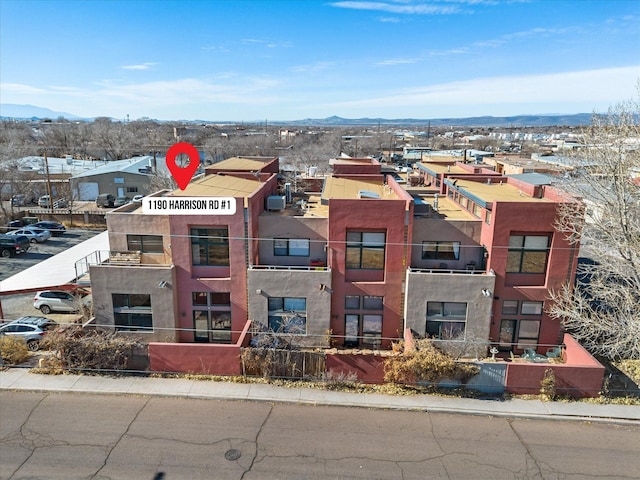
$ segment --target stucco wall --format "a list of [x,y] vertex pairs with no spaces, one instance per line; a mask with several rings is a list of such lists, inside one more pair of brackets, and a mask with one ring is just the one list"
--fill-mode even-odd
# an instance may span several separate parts
[[[326,338],[327,332],[330,328],[331,312],[331,271],[300,270],[253,270],[248,271],[248,316],[253,322],[268,326],[268,297],[290,297],[306,298],[307,318],[307,335],[296,338],[295,344],[309,346],[326,346]],[[325,284],[325,288],[320,287]]]
[[358,381],[366,383],[384,383],[384,357],[378,355],[368,354],[360,354],[356,355],[335,353],[337,354],[326,354],[326,370],[329,375],[337,376],[343,373],[346,375],[352,372],[357,375]]
[[605,370],[603,366],[569,335],[565,333],[564,338],[565,351],[564,356],[566,361],[562,364],[538,363],[520,363],[512,362],[507,364],[506,387],[508,392],[518,394],[539,394],[541,382],[547,369],[553,370],[556,383],[556,392],[561,395],[566,395],[578,398],[587,397],[597,397],[601,391]]
[[[308,266],[312,259],[320,259],[326,263],[327,259],[326,249],[328,232],[328,220],[324,218],[311,218],[269,215],[259,217],[259,226],[260,236],[258,265],[289,265]],[[297,238],[310,240],[310,253],[308,257],[290,256],[274,256],[273,238]]]
[[171,241],[168,216],[162,215],[146,215],[138,213],[128,213],[115,212],[106,214],[110,248],[114,251],[128,251],[127,238],[127,234],[150,235],[161,235],[163,238],[163,254],[146,254],[143,263],[171,264]]
[[495,276],[488,274],[451,274],[407,272],[405,303],[405,328],[408,328],[422,336],[425,336],[426,322],[427,302],[463,302],[467,304],[467,319],[466,332],[467,338],[476,337],[484,339],[488,338],[491,320],[493,296],[484,296],[481,290],[488,290],[491,294],[494,289]]
[[[411,252],[411,267],[416,268],[439,268],[441,263],[446,263],[449,269],[465,270],[467,264],[473,262],[479,268],[482,261],[482,249],[480,245],[481,221],[449,221],[437,218],[424,218],[416,217],[413,222],[413,230]],[[422,259],[422,244],[426,241],[445,241],[460,242],[460,254],[457,260]]]
[[[150,294],[153,324],[153,332],[133,332],[125,334],[138,337],[142,342],[160,342],[175,341],[177,336],[176,329],[176,279],[174,267],[159,267],[96,265],[90,267],[90,275],[94,302],[93,306],[96,325],[110,328],[114,327],[114,320],[112,294],[116,293],[125,294]],[[160,282],[166,282],[164,289],[159,286]]]

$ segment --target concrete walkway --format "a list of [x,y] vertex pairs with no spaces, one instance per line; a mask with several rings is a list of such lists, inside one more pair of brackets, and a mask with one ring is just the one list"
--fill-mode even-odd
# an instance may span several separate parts
[[347,393],[307,388],[288,388],[265,384],[244,384],[175,378],[121,377],[73,375],[45,375],[32,373],[26,368],[11,368],[0,372],[0,390],[137,395],[240,400],[355,407],[498,416],[503,417],[534,418],[634,424],[640,425],[640,406],[590,404],[581,402],[544,402],[536,400],[508,399],[479,399],[423,395],[398,396],[378,394]]

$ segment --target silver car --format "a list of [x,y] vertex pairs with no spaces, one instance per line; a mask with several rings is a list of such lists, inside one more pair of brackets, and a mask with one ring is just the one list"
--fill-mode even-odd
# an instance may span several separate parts
[[26,343],[30,351],[38,351],[40,342],[47,332],[57,327],[59,325],[52,320],[42,317],[36,317],[26,316],[10,322],[0,325],[0,336],[14,336],[23,339]]
[[47,240],[51,237],[51,232],[47,230],[39,228],[33,227],[25,227],[20,229],[7,232],[7,235],[24,235],[29,239],[31,243],[37,243],[43,242]]

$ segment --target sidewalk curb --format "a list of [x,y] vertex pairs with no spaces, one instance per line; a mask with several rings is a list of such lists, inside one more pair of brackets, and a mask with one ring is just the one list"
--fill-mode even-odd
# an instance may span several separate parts
[[[640,426],[640,410],[637,406],[580,404],[581,413],[552,412],[555,403],[529,400],[493,402],[485,400],[431,396],[395,396],[380,394],[349,393],[307,388],[289,388],[266,384],[211,382],[179,378],[173,379],[138,377],[100,377],[77,375],[52,375],[31,374],[28,368],[10,368],[0,372],[0,391],[26,391],[42,393],[60,393],[155,396],[160,397],[264,402],[316,406],[333,406],[433,413],[454,414],[508,418],[617,424],[621,425]],[[478,408],[478,405],[491,405],[499,408]],[[555,406],[564,409],[564,404]],[[632,411],[632,415],[623,414]]]

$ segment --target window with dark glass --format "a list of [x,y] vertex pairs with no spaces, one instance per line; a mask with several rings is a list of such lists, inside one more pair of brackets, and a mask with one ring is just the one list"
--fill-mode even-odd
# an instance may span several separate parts
[[461,242],[445,241],[427,241],[422,243],[422,259],[456,260],[459,260]]
[[352,310],[357,309],[355,310],[360,309],[360,296],[345,296],[345,309],[349,309]]
[[514,318],[505,318],[501,320],[500,328],[499,343],[500,348],[507,350],[515,348],[523,350],[525,348],[536,348],[538,342],[541,319],[543,312],[544,301],[528,301],[506,300],[503,301],[502,314],[511,316]]
[[373,269],[380,270],[384,269],[386,233],[382,232],[365,232],[347,231],[346,254],[346,268],[351,269]]
[[268,297],[268,325],[270,330],[277,333],[306,334],[306,298],[294,297]]
[[129,251],[139,251],[143,253],[163,253],[163,239],[161,235],[147,235],[127,234],[127,247]]
[[426,332],[429,337],[444,340],[460,339],[465,334],[467,314],[467,303],[459,302],[427,302]]
[[345,296],[345,309],[352,311],[345,315],[345,346],[366,346],[372,348],[378,348],[382,339],[382,330],[383,314],[368,313],[372,311],[382,311],[384,308],[384,297],[380,296]]
[[547,264],[550,240],[550,236],[546,235],[510,235],[509,244],[506,273],[545,273]]
[[113,293],[112,300],[114,316],[114,322],[116,330],[125,331],[147,331],[153,329],[151,306],[151,296],[148,294],[127,294]]
[[274,241],[274,256],[310,256],[310,239],[299,239],[277,238]]
[[229,266],[229,246],[228,228],[191,228],[191,237],[192,259],[193,265],[224,266]]
[[194,331],[194,341],[208,343],[229,343],[231,340],[231,310],[230,293],[226,292],[192,292],[192,296]]

